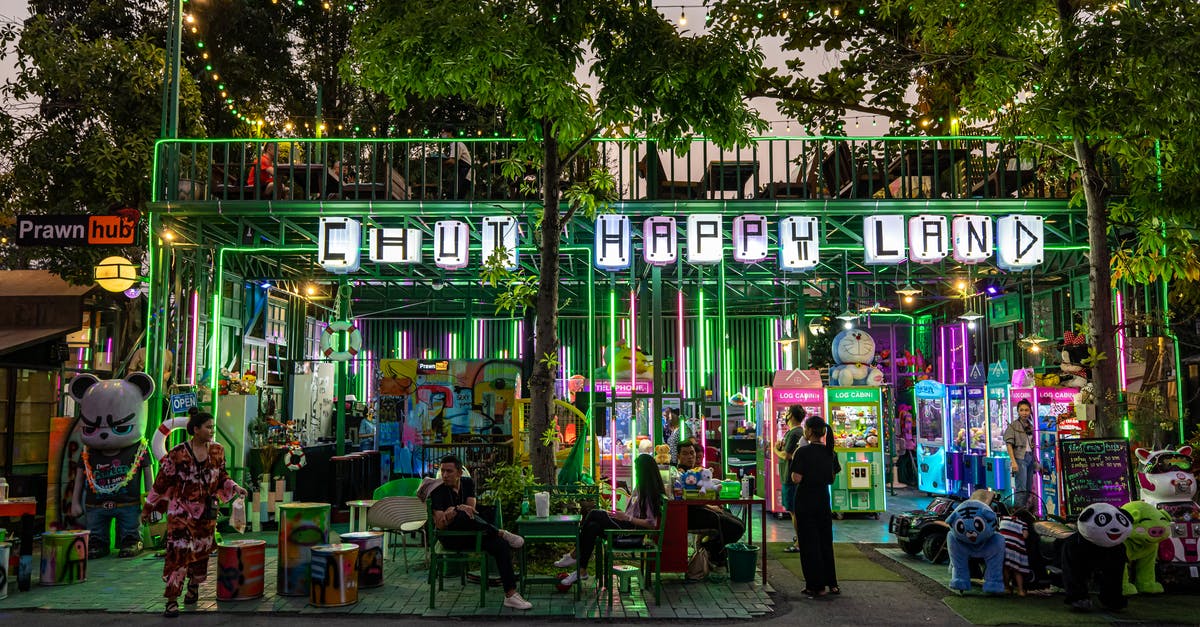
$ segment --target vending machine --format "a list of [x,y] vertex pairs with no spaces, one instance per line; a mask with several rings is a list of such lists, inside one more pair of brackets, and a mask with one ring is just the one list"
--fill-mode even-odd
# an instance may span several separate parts
[[947,493],[946,480],[946,445],[945,441],[946,417],[946,387],[933,379],[918,381],[914,387],[916,414],[916,449],[918,472],[918,486],[920,490],[931,493],[943,494]]
[[826,404],[835,444],[835,453],[843,470],[835,476],[831,492],[833,513],[877,513],[885,510],[885,454],[883,445],[882,408],[881,388],[876,387],[831,387],[826,390]]
[[[787,415],[790,406],[797,405],[804,407],[807,417],[816,416],[824,418],[826,414],[824,404],[826,391],[822,388],[785,388],[775,387],[762,389],[763,405],[760,415],[764,417],[760,422],[764,429],[764,444],[768,461],[764,475],[764,488],[767,510],[778,515],[786,513],[782,499],[783,473],[787,471],[787,463],[777,451],[777,444],[781,442],[788,430]],[[779,373],[777,373],[775,382],[779,383]]]

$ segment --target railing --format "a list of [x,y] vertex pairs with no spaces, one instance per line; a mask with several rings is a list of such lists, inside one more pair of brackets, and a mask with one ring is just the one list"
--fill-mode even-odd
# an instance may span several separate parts
[[[745,148],[723,149],[699,139],[682,156],[659,150],[649,141],[599,138],[560,176],[563,189],[597,169],[607,169],[617,182],[616,201],[657,200],[950,199],[976,198],[995,199],[1068,198],[1078,183],[1061,155],[1032,140],[982,137],[918,138],[760,138]],[[515,159],[519,140],[474,139],[382,140],[164,140],[158,144],[155,190],[157,202],[206,201],[317,201],[360,200],[383,201],[537,201],[543,173]],[[274,189],[247,182],[269,143],[277,146]],[[1121,193],[1119,179],[1113,193]]]

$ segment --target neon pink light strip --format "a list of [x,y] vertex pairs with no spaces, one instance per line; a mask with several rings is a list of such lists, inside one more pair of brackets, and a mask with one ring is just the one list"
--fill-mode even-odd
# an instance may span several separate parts
[[946,376],[946,365],[948,353],[946,342],[946,326],[942,325],[939,329],[940,350],[941,352],[938,361],[939,380],[943,383],[949,383]]
[[967,323],[960,323],[959,328],[961,334],[962,362],[961,376],[962,375],[961,383],[966,383],[969,370],[969,358],[968,354],[969,350]]
[[373,356],[371,350],[365,351],[366,361],[364,365],[364,390],[365,404],[370,405],[372,398],[372,393],[374,381],[373,376]]
[[110,336],[106,342],[105,356],[105,360],[111,367],[112,359],[112,350],[113,340]]
[[190,343],[189,374],[190,379],[189,383],[194,386],[197,380],[197,356],[200,352],[198,345],[198,330],[199,326],[198,307],[198,291],[193,291],[192,301]]
[[686,360],[684,336],[685,320],[684,298],[682,289],[677,294],[677,343],[678,347],[677,370],[677,378],[680,394],[686,394]]
[[1123,294],[1117,289],[1115,304],[1116,302],[1117,313],[1116,317],[1118,328],[1117,340],[1118,358],[1117,365],[1121,383],[1121,390],[1127,390],[1127,379],[1125,363],[1126,347],[1126,332],[1123,326],[1125,321],[1123,302]]
[[[636,315],[636,294],[634,290],[630,290],[630,315],[629,320],[630,330],[629,334],[630,366],[631,396],[636,388],[636,382],[637,378],[636,369],[637,354]],[[634,442],[636,445],[636,427],[632,428],[631,433],[634,437]],[[636,421],[631,420],[631,425],[636,424]]]

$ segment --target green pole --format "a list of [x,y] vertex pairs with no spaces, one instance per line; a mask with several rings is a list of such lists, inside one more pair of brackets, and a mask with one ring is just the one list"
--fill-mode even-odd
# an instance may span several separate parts
[[[347,378],[347,362],[339,359],[336,363],[336,391],[335,396],[337,400],[336,407],[336,455],[345,455],[345,397],[349,389]],[[348,281],[343,277],[339,282],[337,309],[339,316],[347,316],[350,310],[350,295]]]

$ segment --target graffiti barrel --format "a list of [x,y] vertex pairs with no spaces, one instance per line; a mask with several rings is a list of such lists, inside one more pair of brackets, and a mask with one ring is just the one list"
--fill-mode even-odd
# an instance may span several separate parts
[[8,597],[8,582],[9,562],[11,555],[11,544],[0,542],[0,601]]
[[309,600],[310,604],[317,607],[335,607],[355,604],[358,599],[358,575],[357,564],[359,548],[356,544],[340,543],[341,544],[320,545],[311,547],[311,582]]
[[222,542],[218,547],[217,590],[216,595],[218,600],[223,601],[255,599],[263,596],[265,579],[265,560],[266,542],[262,540],[243,539]]
[[357,560],[358,582],[358,588],[371,588],[383,586],[383,562],[384,558],[383,547],[383,532],[354,532],[342,534],[341,540],[346,543],[350,543],[359,547]]
[[278,505],[277,516],[279,533],[278,540],[277,593],[284,596],[304,596],[309,594],[311,547],[326,544],[330,522],[330,505],[322,503],[283,503]]
[[47,532],[42,535],[42,552],[40,566],[40,583],[47,586],[72,584],[86,581],[89,531],[67,531]]

